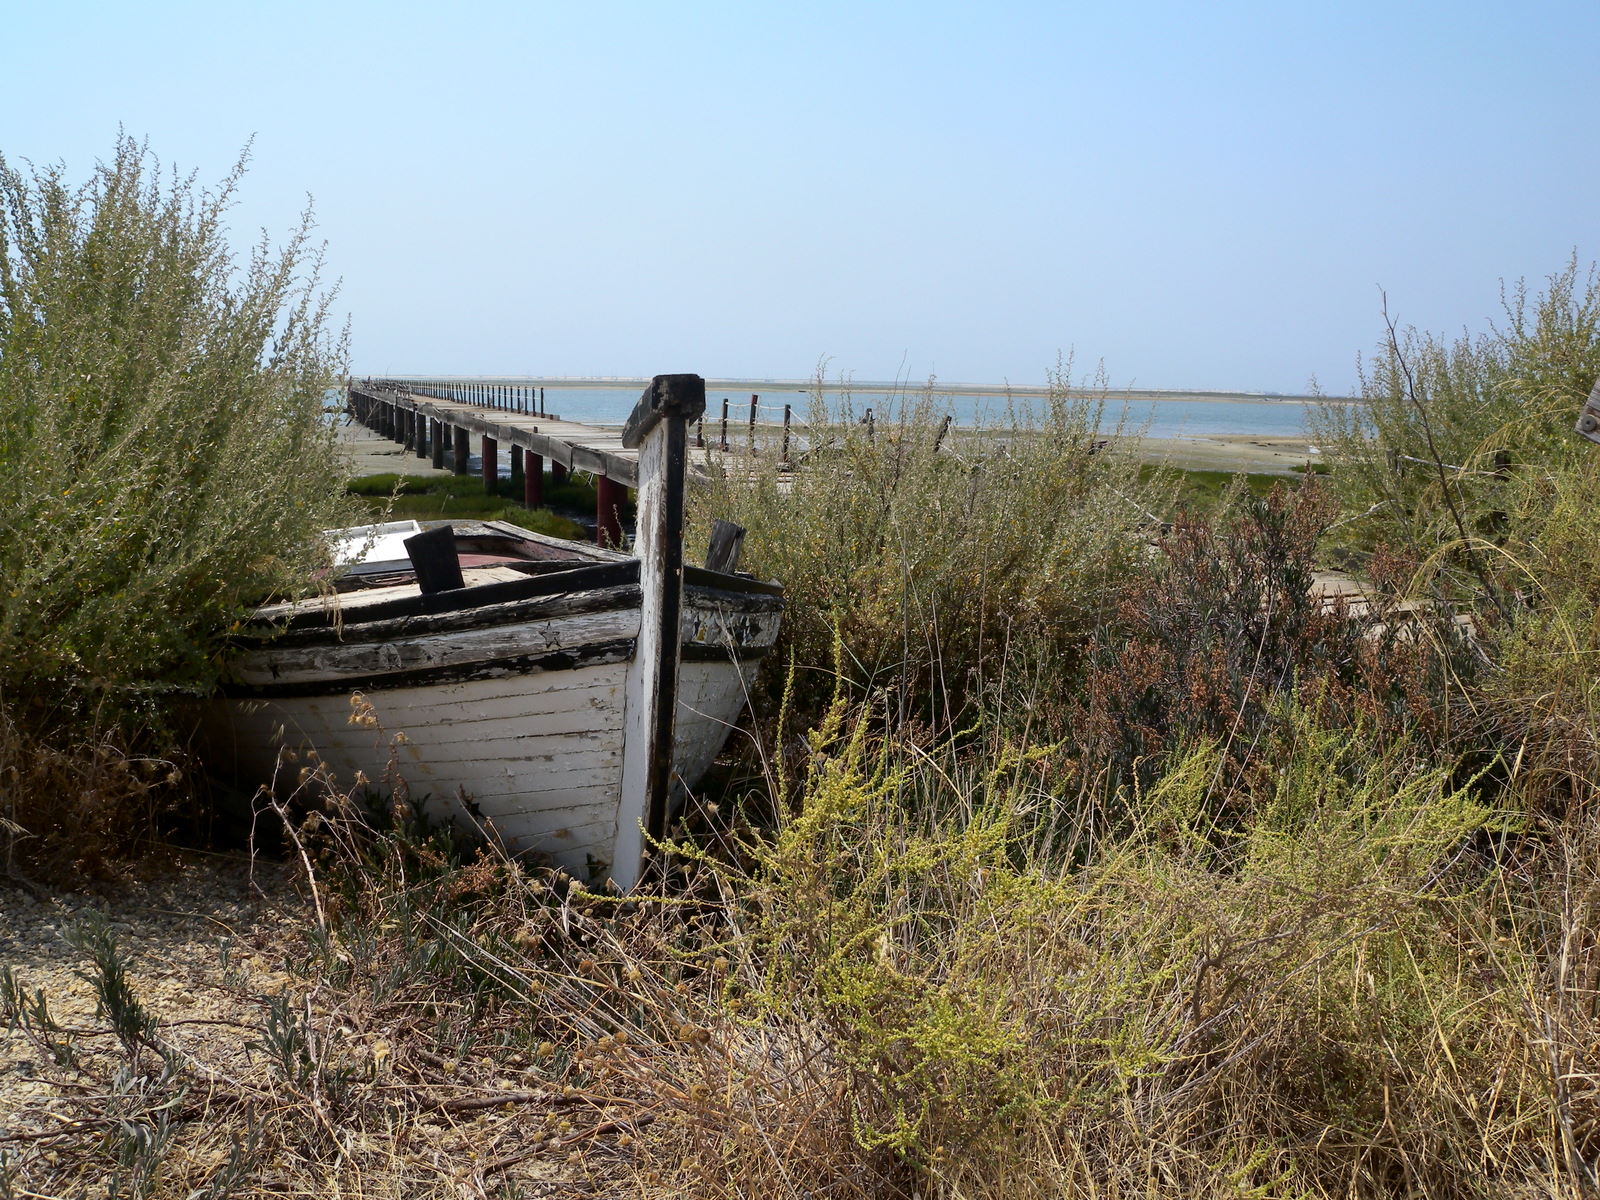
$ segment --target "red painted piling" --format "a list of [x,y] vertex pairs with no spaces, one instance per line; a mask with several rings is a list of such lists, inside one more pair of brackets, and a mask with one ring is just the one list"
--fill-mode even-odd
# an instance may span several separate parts
[[453,459],[452,470],[457,475],[467,475],[469,467],[469,433],[464,427],[453,427]]
[[553,484],[559,484],[563,483],[567,480],[569,473],[566,467],[562,464],[552,458],[550,468],[551,480]]
[[444,465],[445,453],[445,427],[442,422],[436,419],[431,419],[430,424],[431,466],[436,469],[442,469]]
[[511,475],[515,477],[524,473],[524,447],[514,444],[511,448],[510,456],[511,460]]
[[524,505],[529,508],[537,508],[543,506],[543,475],[544,465],[542,456],[528,452],[524,458]]
[[487,435],[481,437],[481,458],[482,474],[486,493],[491,495],[496,494],[498,473],[497,440]]
[[597,513],[596,541],[599,546],[620,547],[622,538],[620,510],[626,499],[626,488],[604,475],[598,475],[596,479]]

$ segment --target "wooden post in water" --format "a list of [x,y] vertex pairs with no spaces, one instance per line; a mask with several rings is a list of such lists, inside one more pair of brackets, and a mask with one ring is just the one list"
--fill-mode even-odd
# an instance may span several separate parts
[[457,475],[467,475],[469,470],[469,432],[463,427],[453,427],[453,457],[452,470]]
[[622,543],[622,527],[620,510],[626,499],[626,487],[604,474],[596,476],[596,543],[602,547],[619,548]]
[[758,394],[751,394],[748,436],[748,452],[753,456],[756,451],[756,430]]
[[528,451],[524,458],[524,505],[529,508],[538,508],[543,506],[543,457]]
[[541,386],[538,390],[539,394],[539,399],[538,406],[540,415],[547,415],[545,407],[545,388]]
[[625,684],[621,791],[611,869],[611,880],[625,891],[637,884],[643,865],[645,835],[658,840],[664,835],[672,782],[677,702],[683,567],[682,541],[688,424],[704,413],[704,380],[694,375],[655,376],[624,427],[623,445],[639,449],[639,498],[636,546],[640,562],[641,613],[639,633]]
[[490,495],[497,495],[498,461],[496,439],[486,434],[481,437],[481,459],[482,475],[486,493]]

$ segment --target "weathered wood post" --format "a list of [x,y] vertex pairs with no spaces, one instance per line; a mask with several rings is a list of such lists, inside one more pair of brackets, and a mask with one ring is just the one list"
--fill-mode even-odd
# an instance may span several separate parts
[[639,497],[636,547],[639,555],[641,600],[640,627],[625,686],[624,739],[621,791],[611,871],[612,882],[626,891],[636,885],[643,865],[645,836],[659,840],[664,833],[671,793],[679,658],[683,563],[682,541],[688,424],[704,412],[704,379],[694,375],[655,376],[624,427],[623,446],[639,449]]
[[786,402],[784,408],[781,453],[781,463],[785,466],[789,465],[790,459],[791,426],[792,418],[792,405]]
[[695,439],[694,444],[696,448],[704,448],[703,416],[697,420],[695,427]]
[[551,459],[550,470],[551,480],[553,484],[560,484],[565,482],[569,476],[568,468],[557,460],[553,458]]
[[485,433],[481,438],[481,459],[482,475],[486,493],[492,495],[497,494],[498,465],[497,440]]
[[539,392],[539,415],[548,415],[545,408],[545,388],[541,386],[538,390]]
[[436,469],[442,469],[444,465],[445,453],[445,427],[442,421],[434,418],[431,423],[430,435],[430,442],[432,451],[431,462],[432,467]]
[[753,456],[756,452],[756,431],[758,394],[751,394],[750,411],[748,427],[748,452]]
[[875,418],[873,409],[870,407],[866,409],[865,417],[865,421],[869,443],[875,442]]
[[524,476],[524,449],[521,445],[513,444],[510,453],[510,471],[514,487],[519,477]]
[[453,457],[452,470],[457,475],[467,475],[469,470],[469,434],[467,429],[456,425],[453,429]]
[[716,517],[713,522],[705,564],[707,570],[731,574],[737,569],[742,543],[746,530],[736,523]]
[[722,406],[719,448],[723,453],[729,451],[728,434],[729,400],[725,396],[722,401]]
[[543,507],[543,459],[541,455],[530,452],[525,453],[524,462],[524,505],[530,509]]
[[419,410],[413,410],[415,426],[415,452],[418,458],[425,458],[429,456],[428,418]]
[[620,510],[626,498],[626,487],[604,474],[596,476],[596,543],[602,547],[619,548],[622,542],[622,527]]

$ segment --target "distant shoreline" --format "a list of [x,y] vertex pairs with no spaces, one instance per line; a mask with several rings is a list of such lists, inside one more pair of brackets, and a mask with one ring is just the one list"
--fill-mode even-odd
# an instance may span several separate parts
[[[1360,403],[1360,397],[1303,395],[1287,393],[1185,389],[1160,389],[1071,387],[1068,392],[1072,397],[1104,397],[1143,402],[1194,401],[1273,404],[1284,403]],[[1049,386],[934,382],[931,388],[904,382],[850,380],[843,384],[824,382],[824,390],[831,392],[846,389],[853,393],[882,393],[915,395],[930,389],[934,395],[947,395],[1040,398],[1048,396],[1052,390]],[[575,378],[502,375],[447,375],[403,373],[394,378],[426,378],[459,383],[482,383],[580,390],[643,388],[649,379],[624,377],[589,377]],[[707,378],[707,390],[810,394],[816,383],[811,380]]]

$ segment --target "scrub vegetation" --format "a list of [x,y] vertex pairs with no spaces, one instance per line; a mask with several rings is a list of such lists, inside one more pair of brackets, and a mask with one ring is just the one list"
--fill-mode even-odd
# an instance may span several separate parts
[[[1534,294],[1512,289],[1505,327],[1467,347],[1389,328],[1367,376],[1370,417],[1341,419],[1331,470],[1259,492],[1239,483],[1199,514],[1098,431],[1098,409],[1058,388],[1024,434],[950,439],[934,395],[865,427],[841,410],[813,413],[805,463],[716,480],[696,501],[696,529],[715,514],[746,525],[745,566],[789,588],[784,639],[718,787],[689,799],[645,889],[619,898],[420,824],[398,773],[376,793],[303,762],[297,804],[263,803],[306,890],[311,927],[282,947],[280,989],[237,995],[248,1055],[211,1058],[149,1016],[111,935],[91,923],[74,936],[103,1009],[96,1026],[65,1028],[19,976],[0,976],[0,1017],[39,1046],[80,1124],[0,1147],[0,1194],[73,1195],[114,1178],[116,1196],[538,1196],[555,1187],[642,1197],[1437,1197],[1592,1197],[1600,1185],[1600,752],[1595,672],[1600,566],[1589,519],[1600,454],[1566,436],[1600,361],[1594,279],[1569,268]],[[1314,595],[1313,570],[1334,536],[1364,576],[1357,602]]]
[[332,428],[322,419],[325,396],[344,370],[344,336],[331,322],[309,215],[278,249],[265,238],[241,258],[230,250],[223,221],[243,174],[244,160],[212,190],[161,166],[144,146],[124,136],[84,184],[70,184],[62,167],[19,167],[0,158],[0,823],[0,849],[87,866],[127,839],[185,770],[178,705],[210,688],[221,638],[249,603],[282,588],[304,588],[325,563],[316,531],[344,522],[354,508],[340,489]]

